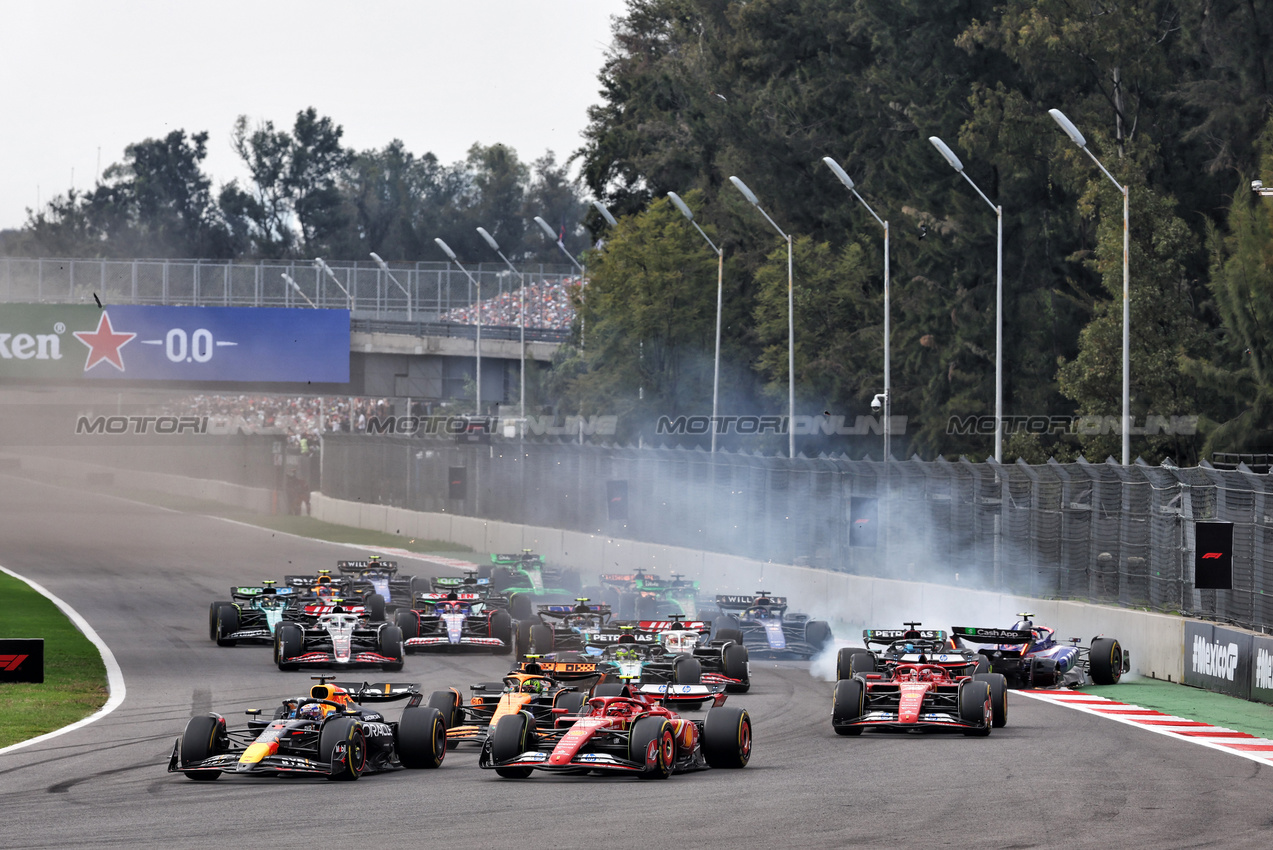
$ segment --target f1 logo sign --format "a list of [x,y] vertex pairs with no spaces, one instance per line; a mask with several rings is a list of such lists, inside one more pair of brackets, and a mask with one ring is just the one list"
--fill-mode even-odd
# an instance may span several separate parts
[[15,682],[40,683],[44,682],[44,639],[0,639],[0,682]]
[[1223,557],[1223,553],[1215,552],[1209,552],[1201,555],[1202,559],[1219,559]]

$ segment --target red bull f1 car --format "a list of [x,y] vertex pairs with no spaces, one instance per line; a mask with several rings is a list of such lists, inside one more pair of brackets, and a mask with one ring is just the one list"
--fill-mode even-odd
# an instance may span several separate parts
[[[541,723],[526,711],[501,717],[479,755],[479,767],[495,770],[502,778],[528,778],[535,770],[580,775],[591,772],[634,775],[643,778],[665,778],[673,774],[708,768],[743,768],[748,764],[752,746],[751,722],[747,711],[718,705],[724,699],[723,686],[695,685],[646,685],[634,690],[632,686],[600,684],[579,714],[556,714],[549,723]],[[714,695],[717,703],[701,721],[682,718],[667,706],[682,698],[697,703],[706,694]]]
[[[445,723],[438,710],[421,705],[421,696],[415,685],[402,683],[355,684],[330,682],[322,675],[307,697],[284,700],[275,710],[271,719],[262,719],[260,709],[249,710],[246,729],[229,729],[225,718],[217,714],[194,716],[187,724],[183,736],[175,743],[168,767],[169,772],[181,772],[194,781],[217,780],[222,774],[264,776],[309,775],[339,780],[356,780],[363,774],[402,768],[438,768],[445,757]],[[377,702],[408,700],[399,720],[391,721],[370,705]]]

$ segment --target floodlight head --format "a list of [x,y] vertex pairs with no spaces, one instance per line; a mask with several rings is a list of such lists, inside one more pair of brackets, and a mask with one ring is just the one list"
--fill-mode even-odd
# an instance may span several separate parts
[[694,215],[692,211],[678,195],[674,192],[667,192],[668,196],[672,203],[681,213],[685,217],[690,221],[694,221]]
[[1262,180],[1257,179],[1251,181],[1251,187],[1252,191],[1256,192],[1260,192],[1264,187]]
[[830,157],[823,157],[823,161],[833,173],[848,189],[853,190],[855,185],[852,179],[836,161]]
[[457,256],[442,238],[435,238],[435,242],[452,261],[457,261]]
[[375,252],[371,252],[370,256],[381,268],[385,268],[387,265],[383,259]]
[[598,200],[593,200],[592,204],[594,207],[607,223],[609,226],[613,227],[617,226],[617,221],[610,211]]
[[1049,109],[1049,114],[1077,146],[1082,147],[1086,147],[1086,141],[1083,135],[1071,121],[1058,109]]
[[534,220],[541,228],[545,232],[547,236],[555,242],[559,241],[557,233],[553,231],[552,227],[540,216],[535,216]]
[[958,157],[939,137],[931,136],[928,140],[957,172],[963,172],[963,165]]
[[476,230],[493,250],[499,253],[500,249],[498,243],[484,228],[479,226]]
[[758,198],[746,185],[741,179],[736,176],[730,176],[729,180],[743,195],[752,206],[758,206]]

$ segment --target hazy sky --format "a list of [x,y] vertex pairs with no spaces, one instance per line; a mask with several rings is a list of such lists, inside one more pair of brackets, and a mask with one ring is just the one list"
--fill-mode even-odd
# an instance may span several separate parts
[[311,105],[344,127],[344,143],[357,150],[381,147],[397,137],[416,155],[431,151],[446,164],[461,160],[473,142],[510,144],[528,164],[550,149],[561,163],[581,145],[587,106],[600,102],[597,76],[611,42],[611,18],[624,13],[625,0],[416,0],[412,2],[309,0],[117,0],[0,0],[0,25],[5,33],[0,60],[0,229],[21,226],[29,209],[70,188],[92,188],[98,169],[122,160],[125,145],[180,129],[210,132],[205,169],[216,187],[244,174],[230,145],[233,123],[240,113],[289,130],[297,112]]

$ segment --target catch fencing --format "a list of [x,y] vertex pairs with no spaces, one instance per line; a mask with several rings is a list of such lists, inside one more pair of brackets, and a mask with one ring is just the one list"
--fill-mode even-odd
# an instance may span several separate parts
[[[336,498],[569,530],[882,577],[934,582],[1033,596],[1107,603],[1202,617],[1260,629],[1273,629],[1273,497],[1268,476],[1246,471],[1086,463],[1035,465],[909,460],[888,463],[827,458],[794,460],[699,450],[621,448],[493,440],[491,444],[353,434],[323,438],[323,493]],[[1234,523],[1233,590],[1198,590],[1193,587],[1194,522],[1204,520]]]
[[[103,303],[206,306],[240,306],[350,309],[357,318],[384,318],[434,322],[477,302],[478,289],[455,263],[390,263],[388,273],[371,261],[329,262],[330,275],[313,260],[240,262],[187,259],[102,259],[0,258],[0,303],[92,303],[95,293]],[[523,279],[501,263],[465,263],[465,268],[479,284],[484,303],[507,305],[505,312],[513,310]],[[521,268],[527,287],[575,280],[571,266],[529,263]],[[558,327],[559,315],[542,315],[536,303],[527,302],[527,327]],[[285,281],[285,273],[296,282],[299,292]],[[508,320],[488,321],[492,324],[509,324]]]

